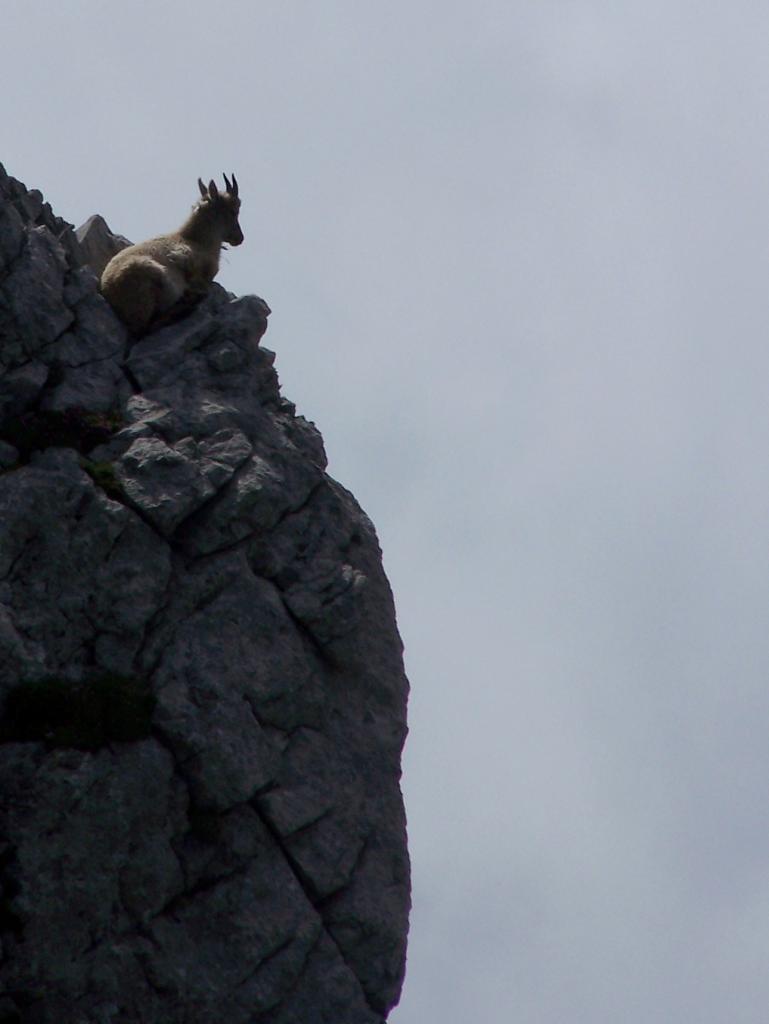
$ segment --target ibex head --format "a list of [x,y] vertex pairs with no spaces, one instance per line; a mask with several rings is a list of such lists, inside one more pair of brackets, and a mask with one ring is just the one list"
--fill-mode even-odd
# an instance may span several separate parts
[[222,241],[236,247],[243,242],[244,238],[238,219],[240,207],[240,201],[238,197],[238,184],[234,174],[231,181],[223,174],[226,189],[225,193],[220,192],[212,178],[207,187],[199,177],[198,184],[202,198],[201,205],[205,205],[220,224]]

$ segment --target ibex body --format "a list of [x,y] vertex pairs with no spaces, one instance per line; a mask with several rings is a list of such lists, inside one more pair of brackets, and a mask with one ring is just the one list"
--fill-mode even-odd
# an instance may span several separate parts
[[180,314],[192,307],[205,293],[218,272],[221,249],[224,244],[240,245],[244,239],[238,220],[240,206],[237,181],[233,174],[231,183],[225,175],[226,192],[220,193],[212,179],[207,187],[198,179],[201,198],[186,221],[178,231],[125,248],[110,260],[101,275],[101,292],[132,333],[141,334],[177,310]]

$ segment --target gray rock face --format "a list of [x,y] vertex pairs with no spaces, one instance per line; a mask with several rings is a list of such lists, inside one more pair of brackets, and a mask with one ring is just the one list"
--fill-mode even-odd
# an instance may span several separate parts
[[[326,475],[322,438],[280,395],[271,352],[259,346],[270,309],[257,297],[234,298],[217,286],[189,317],[133,342],[98,293],[96,277],[71,227],[0,169],[0,1021],[54,1024],[382,1024],[402,987],[409,901],[409,869],[399,780],[407,691],[392,601],[373,526],[349,493]],[[122,243],[94,221],[100,253]]]
[[101,277],[103,269],[113,256],[131,244],[129,240],[124,237],[112,233],[103,217],[95,213],[75,232],[83,260],[93,271],[97,278]]

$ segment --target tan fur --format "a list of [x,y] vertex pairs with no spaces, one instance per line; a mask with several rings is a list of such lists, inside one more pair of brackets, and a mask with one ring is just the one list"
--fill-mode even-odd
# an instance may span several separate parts
[[174,311],[185,312],[204,296],[218,271],[221,249],[224,244],[240,245],[243,237],[238,221],[240,203],[235,175],[231,184],[225,175],[226,192],[219,193],[213,180],[207,187],[198,179],[202,198],[194,207],[190,216],[178,231],[127,247],[112,258],[103,271],[100,284],[101,292],[132,333],[139,336],[161,321],[173,317]]

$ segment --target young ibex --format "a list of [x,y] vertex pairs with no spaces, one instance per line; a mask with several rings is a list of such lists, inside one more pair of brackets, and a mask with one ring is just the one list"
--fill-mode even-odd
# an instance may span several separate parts
[[238,219],[240,204],[237,181],[233,173],[231,183],[224,174],[226,192],[220,193],[212,179],[207,188],[199,178],[198,183],[202,198],[194,207],[188,219],[177,232],[157,237],[123,249],[110,260],[101,275],[101,292],[132,333],[138,335],[189,310],[202,298],[218,271],[221,249],[225,243],[236,246],[244,241]]

